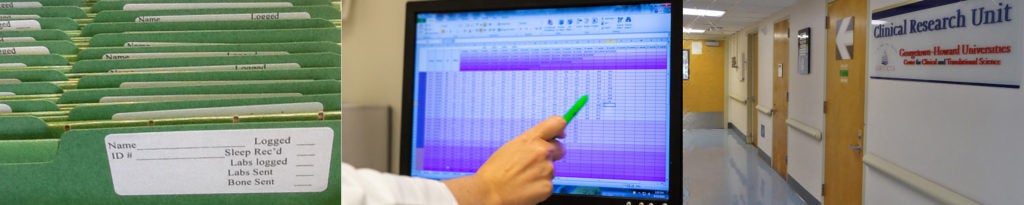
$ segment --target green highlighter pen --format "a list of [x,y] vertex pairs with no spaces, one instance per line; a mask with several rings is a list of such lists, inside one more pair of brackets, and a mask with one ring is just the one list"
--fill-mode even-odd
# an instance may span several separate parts
[[588,101],[588,95],[582,95],[576,102],[573,106],[563,117],[565,119],[566,123],[567,124],[572,121],[572,120],[581,109],[585,106]]

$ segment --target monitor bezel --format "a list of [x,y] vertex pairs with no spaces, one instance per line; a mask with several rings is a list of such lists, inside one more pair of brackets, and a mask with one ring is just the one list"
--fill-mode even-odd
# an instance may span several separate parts
[[682,0],[525,0],[510,1],[492,0],[484,1],[476,0],[448,0],[444,1],[422,1],[408,2],[406,6],[403,72],[403,93],[401,113],[400,158],[400,174],[407,175],[411,174],[412,152],[413,107],[415,80],[415,50],[417,13],[479,11],[542,8],[556,8],[590,6],[655,3],[672,3],[670,58],[670,91],[669,170],[669,200],[576,195],[555,194],[540,204],[593,204],[597,205],[648,204],[660,203],[677,204],[682,204],[683,190],[683,169],[682,160],[683,148],[682,143],[683,139],[682,60],[680,53],[683,49],[682,42],[683,37],[682,26]]

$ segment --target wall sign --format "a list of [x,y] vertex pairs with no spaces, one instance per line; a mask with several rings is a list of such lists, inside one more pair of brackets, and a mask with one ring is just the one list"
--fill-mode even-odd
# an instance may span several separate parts
[[1020,19],[1022,10],[1013,8],[1024,5],[1021,1],[1007,0],[979,1],[927,0],[873,13],[874,27],[868,35],[872,38],[869,71],[872,79],[881,79],[944,83],[1013,88],[1020,88],[1024,63],[1020,50],[1024,39],[1019,33],[1024,33],[1024,26]]
[[807,27],[798,31],[797,40],[798,38],[798,74],[810,74],[811,71],[810,66],[811,52],[810,54],[811,28]]
[[851,16],[840,19],[836,26],[838,26],[835,39],[837,52],[836,60],[848,60],[852,59],[853,55],[854,35],[854,16]]

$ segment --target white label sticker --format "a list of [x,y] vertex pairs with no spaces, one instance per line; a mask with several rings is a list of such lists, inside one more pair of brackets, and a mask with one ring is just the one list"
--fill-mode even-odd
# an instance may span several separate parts
[[118,113],[113,115],[111,120],[146,120],[176,118],[204,117],[225,116],[246,115],[269,114],[302,113],[318,112],[323,111],[323,105],[318,102],[307,102],[303,103],[270,104],[264,105],[231,106],[225,107],[196,108],[169,110],[133,112]]
[[18,20],[33,19],[37,19],[42,18],[38,15],[16,15],[4,14],[0,14],[0,20]]
[[10,92],[0,92],[0,96],[14,96],[17,94]]
[[140,195],[226,194],[231,193],[276,193],[321,192],[326,190],[329,180],[334,138],[334,130],[328,127],[294,128],[159,132],[145,133],[113,134],[105,136],[106,159],[108,159],[114,191],[121,196]]
[[294,5],[289,2],[263,2],[259,3],[156,3],[134,4],[133,3],[125,4],[122,9],[126,11],[151,10],[172,10],[195,9],[229,8],[262,8],[285,7],[291,7]]
[[0,30],[38,30],[42,29],[41,25],[38,21],[34,20],[12,20],[8,21],[0,21]]
[[27,67],[27,65],[23,63],[0,63],[0,68],[20,68]]
[[51,54],[47,47],[41,46],[28,46],[26,47],[0,47],[0,55],[46,55]]
[[0,2],[0,9],[13,8],[39,8],[43,6],[40,2]]
[[126,42],[122,47],[152,47],[175,46],[192,46],[213,45],[230,45],[223,43],[199,43],[177,42]]
[[280,55],[286,55],[290,53],[283,51],[254,51],[250,52],[178,52],[156,53],[112,53],[103,55],[101,59],[108,60],[137,59],[175,58],[196,57],[234,56],[257,56]]
[[292,19],[310,19],[311,15],[307,12],[285,12],[283,13],[252,13],[230,14],[218,14],[196,15],[178,15],[156,16],[140,16],[135,19],[135,22],[189,22],[212,21],[231,21],[254,20],[269,20]]
[[34,42],[37,40],[33,37],[0,37],[0,42]]
[[11,84],[20,83],[23,82],[18,79],[4,79],[0,78],[0,84]]
[[0,104],[0,113],[12,113],[13,111],[11,107],[5,104]]
[[146,82],[124,82],[120,84],[119,88],[137,88],[160,87],[194,86],[213,85],[227,85],[248,84],[271,83],[283,83],[306,82],[310,82],[315,80],[240,80],[238,81],[168,81]]
[[281,63],[279,64],[255,64],[233,65],[198,66],[174,67],[148,68],[124,69],[113,69],[109,71],[113,73],[136,72],[152,72],[175,71],[220,71],[243,70],[260,70],[283,69],[291,69],[302,68],[298,63]]
[[137,96],[109,96],[103,97],[98,101],[101,103],[130,102],[152,102],[171,101],[194,100],[206,100],[229,99],[255,98],[274,97],[301,96],[303,95],[300,93],[257,93],[255,94],[202,94],[180,95],[159,95]]

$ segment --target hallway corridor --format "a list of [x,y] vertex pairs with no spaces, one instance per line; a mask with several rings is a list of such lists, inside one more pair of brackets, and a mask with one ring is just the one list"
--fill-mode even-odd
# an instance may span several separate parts
[[733,132],[721,129],[684,130],[684,153],[683,157],[684,177],[684,204],[694,205],[711,204],[727,204],[731,205],[764,204],[780,205],[787,204],[806,204],[770,166],[767,162],[759,158],[755,147],[742,141],[741,136]]

